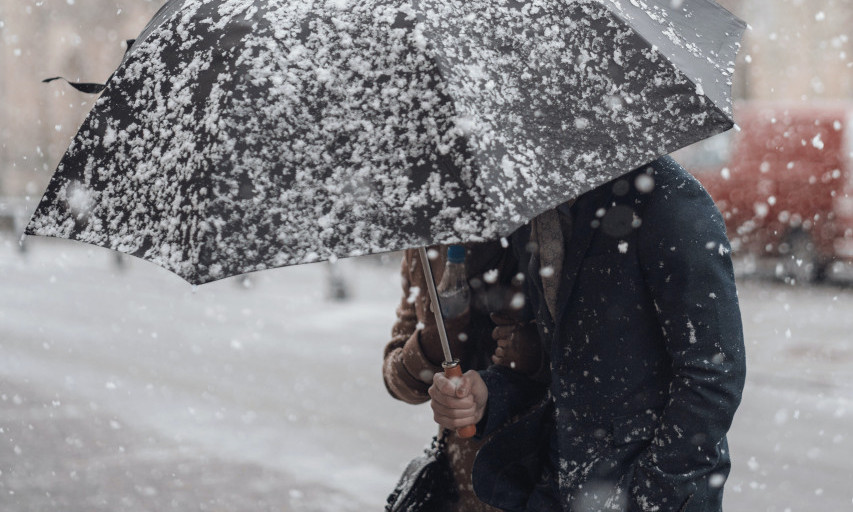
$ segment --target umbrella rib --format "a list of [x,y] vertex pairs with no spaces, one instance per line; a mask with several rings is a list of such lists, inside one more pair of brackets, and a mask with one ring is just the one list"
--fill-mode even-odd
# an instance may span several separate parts
[[[709,100],[723,115],[730,116],[731,108],[730,96],[720,94],[715,85],[710,83],[703,84],[700,77],[692,77],[681,70],[696,68],[695,63],[701,61],[701,67],[709,66],[708,54],[712,53],[715,62],[720,62],[724,65],[728,65],[727,61],[734,61],[737,48],[722,46],[716,49],[722,55],[717,55],[710,46],[697,49],[698,54],[690,50],[686,45],[677,43],[672,37],[681,35],[675,23],[670,20],[668,26],[653,17],[644,6],[613,0],[600,3],[625,25],[633,28],[633,32],[644,41],[656,53],[663,59],[672,63],[675,71],[697,87],[697,92]],[[725,19],[718,17],[718,23],[728,23],[726,33],[737,34],[736,41],[740,39],[747,26],[745,22],[712,0],[693,0],[703,5],[692,5],[693,9],[715,10],[726,14]],[[643,15],[632,17],[627,10],[634,11]],[[702,28],[691,22],[690,27],[698,31]],[[671,10],[669,14],[680,13],[680,10]],[[649,34],[660,35],[655,39],[650,38]],[[646,32],[641,27],[651,27]],[[687,26],[688,20],[682,20]],[[709,37],[708,42],[712,43]]]

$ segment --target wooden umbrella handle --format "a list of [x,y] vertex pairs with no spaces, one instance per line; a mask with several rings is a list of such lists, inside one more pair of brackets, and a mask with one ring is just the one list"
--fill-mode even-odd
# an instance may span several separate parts
[[[462,378],[462,370],[458,360],[452,360],[454,361],[441,363],[444,369],[444,375],[449,379],[458,378]],[[455,431],[460,438],[472,438],[476,433],[476,426],[472,424],[460,428]]]

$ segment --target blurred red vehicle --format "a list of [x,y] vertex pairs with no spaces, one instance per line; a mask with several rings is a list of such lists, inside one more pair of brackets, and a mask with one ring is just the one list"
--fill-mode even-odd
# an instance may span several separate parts
[[781,258],[781,274],[802,281],[822,280],[833,262],[853,262],[853,102],[796,104],[746,102],[736,105],[735,117],[740,128],[681,151],[674,157],[698,178],[714,199],[724,216],[734,253]]

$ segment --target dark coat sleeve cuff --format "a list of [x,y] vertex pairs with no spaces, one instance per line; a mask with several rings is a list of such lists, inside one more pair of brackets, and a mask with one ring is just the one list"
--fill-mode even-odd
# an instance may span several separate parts
[[547,389],[547,385],[541,382],[537,382],[526,376],[500,365],[494,365],[480,372],[489,392],[485,415],[478,425],[478,436],[485,437],[504,426],[509,421],[525,412],[542,399]]

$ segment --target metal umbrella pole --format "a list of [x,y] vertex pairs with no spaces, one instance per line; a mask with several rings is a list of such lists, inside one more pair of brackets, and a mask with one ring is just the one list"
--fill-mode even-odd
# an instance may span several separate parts
[[[442,364],[445,376],[450,379],[462,377],[462,370],[458,359],[454,359],[451,352],[434,280],[427,253],[426,247],[419,247],[419,253],[425,275],[425,278],[437,327],[445,360]],[[471,438],[476,432],[476,425],[468,425],[457,430],[457,435],[463,438]]]

